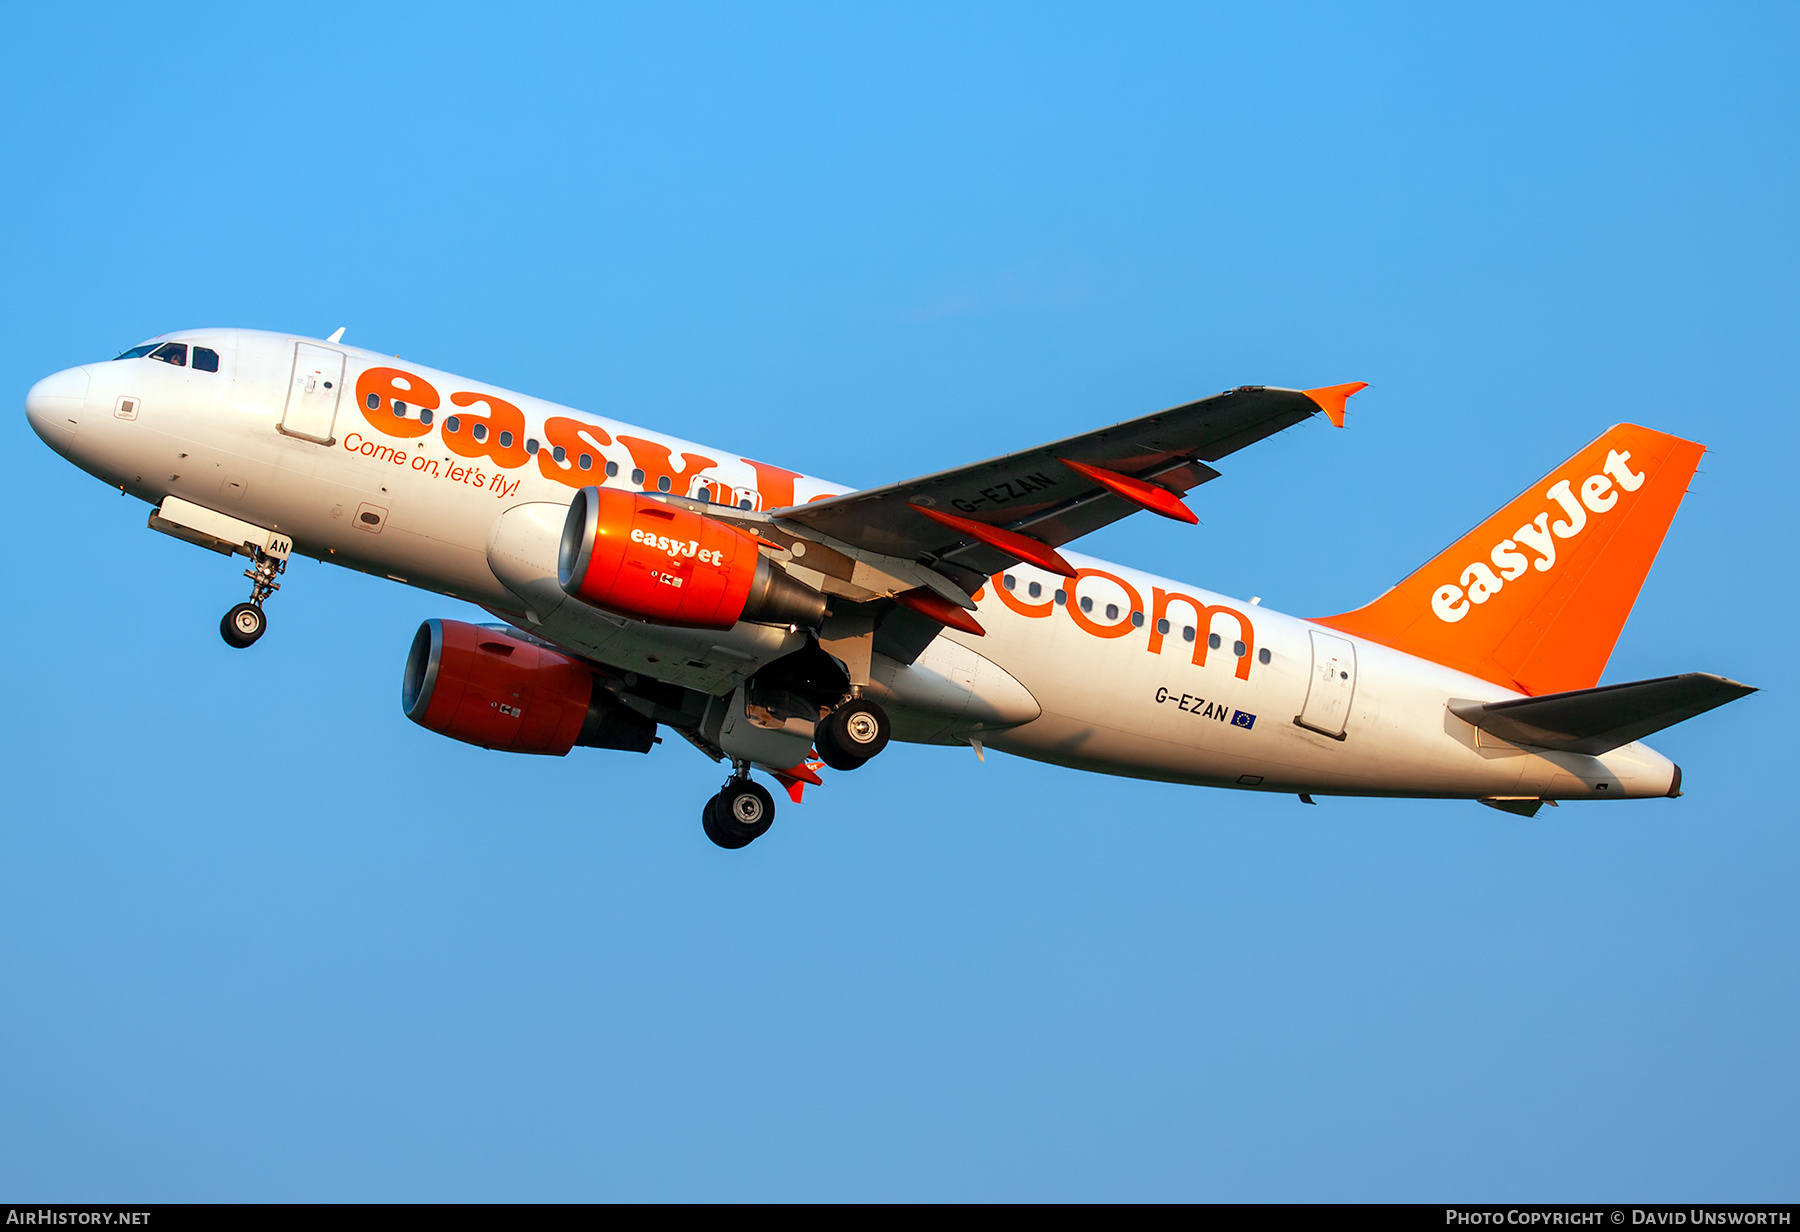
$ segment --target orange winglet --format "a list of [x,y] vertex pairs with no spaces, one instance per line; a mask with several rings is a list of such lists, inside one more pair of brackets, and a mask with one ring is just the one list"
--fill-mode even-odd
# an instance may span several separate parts
[[893,595],[895,601],[927,617],[947,626],[978,636],[985,636],[985,630],[968,611],[950,602],[929,589],[920,588]]
[[1345,427],[1345,411],[1348,398],[1368,387],[1368,383],[1359,381],[1328,387],[1324,387],[1303,391],[1305,395],[1317,404],[1334,426],[1341,428]]
[[914,511],[946,526],[962,531],[969,536],[1049,572],[1072,578],[1076,576],[1076,570],[1053,548],[1036,539],[998,527],[913,504]]
[[824,762],[803,761],[787,771],[770,771],[773,775],[786,789],[792,801],[796,804],[802,803],[805,785],[822,786],[822,781],[816,771]]
[[1099,467],[1063,458],[1057,458],[1063,466],[1089,479],[1139,507],[1165,517],[1192,525],[1198,523],[1198,518],[1175,494],[1160,486]]

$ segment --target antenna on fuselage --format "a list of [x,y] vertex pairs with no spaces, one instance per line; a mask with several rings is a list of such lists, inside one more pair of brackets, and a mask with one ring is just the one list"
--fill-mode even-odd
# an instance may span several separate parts
[[345,331],[346,327],[341,326],[329,335],[326,341],[333,344],[341,342]]

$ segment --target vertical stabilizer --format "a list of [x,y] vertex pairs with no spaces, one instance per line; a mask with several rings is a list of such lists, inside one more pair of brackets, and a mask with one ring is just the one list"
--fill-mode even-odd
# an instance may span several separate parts
[[1316,622],[1532,695],[1588,688],[1596,685],[1705,448],[1698,444],[1628,423],[1609,430],[1416,572],[1368,606]]

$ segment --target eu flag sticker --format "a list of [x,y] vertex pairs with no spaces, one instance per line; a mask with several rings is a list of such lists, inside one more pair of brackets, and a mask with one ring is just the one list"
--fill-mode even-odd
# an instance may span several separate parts
[[1235,711],[1231,719],[1232,725],[1248,730],[1253,728],[1256,719],[1255,715],[1240,710]]

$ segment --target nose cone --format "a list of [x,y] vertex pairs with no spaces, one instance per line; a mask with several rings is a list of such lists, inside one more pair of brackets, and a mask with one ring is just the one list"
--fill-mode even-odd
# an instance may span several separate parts
[[88,394],[90,378],[86,368],[73,368],[53,374],[36,383],[26,395],[26,415],[37,434],[54,448],[61,450],[78,427]]

